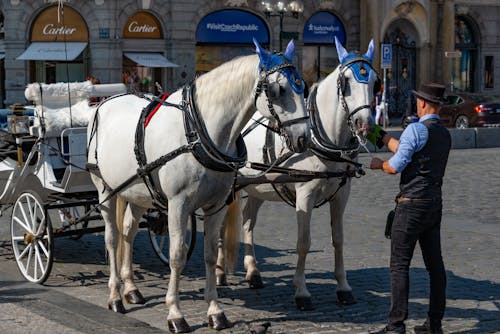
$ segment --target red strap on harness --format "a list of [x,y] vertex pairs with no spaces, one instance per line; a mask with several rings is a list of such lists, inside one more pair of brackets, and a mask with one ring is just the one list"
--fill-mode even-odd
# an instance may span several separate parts
[[[156,106],[154,108],[148,115],[145,120],[144,124],[144,128],[146,128],[148,125],[151,119],[159,109],[162,105],[162,103],[158,102],[156,102]],[[168,98],[169,94],[168,93],[164,93],[160,98],[163,102],[164,101]]]

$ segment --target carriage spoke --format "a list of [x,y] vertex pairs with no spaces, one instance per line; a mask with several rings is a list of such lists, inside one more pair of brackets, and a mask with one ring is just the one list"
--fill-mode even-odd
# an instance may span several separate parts
[[29,245],[19,254],[18,259],[19,259],[23,258],[27,251],[28,252],[31,248],[31,244]]
[[29,273],[30,264],[33,253],[33,248],[31,244],[27,247],[29,248],[29,252],[25,267],[26,274],[30,274]]
[[11,238],[13,239],[11,240],[15,241],[19,241],[24,240],[24,236],[16,236]]
[[49,253],[44,244],[39,240],[37,242],[38,245],[42,250],[46,257],[49,257]]
[[25,232],[33,232],[32,228],[28,227],[25,223],[18,218],[14,216],[13,219],[22,227],[27,231]]
[[29,197],[27,197],[28,209],[31,221],[33,225],[33,230],[35,227],[36,218],[35,215],[36,209],[36,205],[32,205],[32,204]]
[[33,278],[36,280],[38,276],[37,277],[38,273],[38,268],[37,264],[38,256],[39,255],[37,250],[36,249],[35,247],[35,257],[33,265],[34,270],[33,274]]
[[26,213],[24,209],[23,203],[19,203],[21,204],[18,206],[20,210],[25,222],[30,223],[31,223],[31,230],[34,231],[34,222],[29,220],[27,217]]
[[[40,252],[37,246],[35,244],[35,251],[37,262],[40,268],[41,274],[40,276],[44,274],[44,267],[40,253]],[[36,275],[37,271],[36,269],[37,267],[35,264],[35,279],[36,279],[39,277]]]

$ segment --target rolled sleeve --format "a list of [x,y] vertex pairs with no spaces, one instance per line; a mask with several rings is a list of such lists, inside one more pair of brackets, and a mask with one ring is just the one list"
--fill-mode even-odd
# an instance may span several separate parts
[[389,159],[389,165],[400,174],[411,160],[414,153],[420,151],[424,147],[427,142],[428,138],[428,132],[427,128],[424,124],[420,123],[411,123],[403,132],[399,140],[399,146],[397,151],[394,156]]

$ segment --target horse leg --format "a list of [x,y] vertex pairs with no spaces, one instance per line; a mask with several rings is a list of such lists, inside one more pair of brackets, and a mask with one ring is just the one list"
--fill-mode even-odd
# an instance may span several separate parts
[[243,211],[243,235],[245,256],[244,257],[244,267],[246,271],[246,280],[250,289],[256,289],[263,288],[263,283],[260,272],[259,272],[255,258],[253,235],[253,230],[255,225],[258,212],[259,209],[263,203],[263,201],[254,197],[248,196],[247,202]]
[[220,232],[219,238],[217,244],[217,250],[216,273],[216,286],[228,286],[225,270],[226,272],[226,264],[224,246],[225,239],[224,238],[224,231],[228,222],[227,217],[226,217],[222,225]]
[[295,298],[296,307],[301,311],[314,309],[311,298],[311,295],[306,286],[305,269],[306,257],[310,248],[311,242],[310,223],[314,200],[310,194],[301,194],[297,191],[296,212],[298,228],[297,243],[296,247],[298,256],[295,274],[293,280],[294,286],[296,287]]
[[122,232],[123,238],[123,254],[122,265],[120,275],[124,286],[123,295],[128,304],[145,304],[145,299],[139,291],[134,282],[132,265],[133,255],[133,242],[138,230],[139,220],[146,210],[143,208],[129,203],[125,212],[123,228]]
[[337,296],[337,303],[340,305],[350,305],[356,303],[356,301],[352,293],[352,289],[348,283],[344,266],[343,251],[343,216],[349,195],[350,191],[350,182],[344,186],[330,203],[331,226],[332,234],[332,244],[334,248],[335,258],[335,275],[337,282],[337,286],[336,290]]
[[[110,292],[108,299],[108,309],[120,313],[126,313],[120,294],[120,281],[118,273],[117,256],[117,252],[119,239],[119,235],[116,223],[116,207],[117,197],[114,196],[101,204],[100,208],[101,214],[105,224],[105,244],[108,255],[110,272],[108,283],[108,285]],[[105,189],[104,185],[98,176],[92,175],[92,178],[97,189]],[[109,193],[108,191],[99,191],[99,197],[100,201],[107,197]]]
[[210,327],[217,330],[222,330],[231,326],[224,313],[224,312],[217,302],[216,278],[215,271],[216,268],[218,239],[220,235],[222,220],[224,218],[225,210],[222,210],[218,213],[205,216],[204,229],[205,233],[204,240],[204,254],[206,270],[206,276],[205,299],[209,306],[207,312],[208,322]]
[[184,241],[185,239],[188,218],[191,213],[183,209],[183,205],[184,199],[169,200],[168,207],[168,228],[170,241],[169,252],[170,279],[166,296],[166,306],[168,310],[168,314],[167,321],[170,332],[175,333],[186,333],[191,331],[191,330],[180,309],[179,288],[180,276],[184,268],[186,261],[187,252]]

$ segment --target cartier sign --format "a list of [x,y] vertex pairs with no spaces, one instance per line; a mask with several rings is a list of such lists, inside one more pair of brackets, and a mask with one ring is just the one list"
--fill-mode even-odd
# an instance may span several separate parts
[[153,39],[157,39],[162,38],[161,30],[159,21],[155,17],[149,13],[140,11],[136,13],[129,18],[126,23],[123,30],[123,38],[130,38]]
[[64,6],[64,10],[58,13],[59,10],[57,6],[51,6],[40,13],[33,24],[31,34],[31,41],[60,41],[83,42],[88,41],[88,31],[86,23],[80,14],[68,6]]

